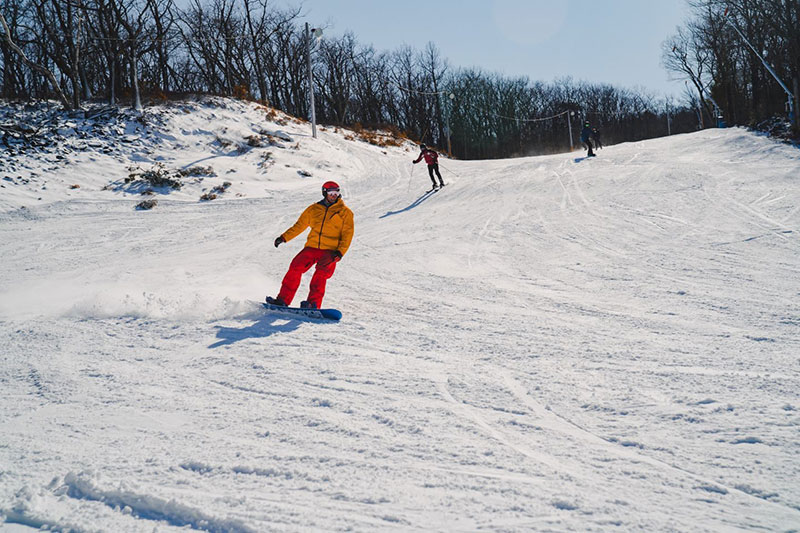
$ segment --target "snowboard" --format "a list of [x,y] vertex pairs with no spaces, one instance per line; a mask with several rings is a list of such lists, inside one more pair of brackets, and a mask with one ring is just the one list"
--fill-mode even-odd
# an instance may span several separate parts
[[330,308],[324,309],[319,309],[292,307],[280,306],[262,302],[262,303],[265,308],[278,314],[282,314],[291,315],[308,318],[322,319],[335,321],[339,321],[342,317],[342,313],[338,310]]

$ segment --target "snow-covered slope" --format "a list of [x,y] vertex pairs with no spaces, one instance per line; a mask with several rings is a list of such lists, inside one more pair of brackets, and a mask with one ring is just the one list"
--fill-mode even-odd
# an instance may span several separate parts
[[[151,109],[142,123],[120,115],[108,127],[73,118],[50,147],[15,149],[0,171],[0,256],[0,517],[0,530],[151,531],[476,531],[791,531],[800,526],[800,152],[739,129],[715,130],[605,148],[591,161],[574,154],[484,162],[442,161],[445,190],[422,197],[430,182],[412,146],[377,148],[329,127],[314,141],[307,125],[272,116],[252,104],[216,100]],[[289,226],[329,178],[339,182],[356,217],[356,239],[329,284],[325,304],[344,311],[341,324],[287,319],[265,312],[258,302],[276,291],[302,237],[275,250],[271,241]],[[181,190],[154,189],[155,209],[135,210],[147,186],[124,178],[151,170],[157,162],[166,173],[212,166],[214,176],[186,173]],[[212,202],[198,198],[229,182]]]

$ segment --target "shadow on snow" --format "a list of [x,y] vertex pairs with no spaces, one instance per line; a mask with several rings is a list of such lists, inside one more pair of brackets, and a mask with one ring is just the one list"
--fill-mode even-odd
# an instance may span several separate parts
[[382,218],[402,213],[410,210],[418,206],[433,195],[434,191],[427,191],[405,208],[395,211],[390,211],[383,215],[378,218]]
[[255,323],[241,328],[221,326],[216,326],[217,330],[216,336],[219,340],[208,347],[211,348],[216,348],[221,346],[230,345],[246,339],[265,338],[277,333],[288,333],[296,330],[304,323],[314,323],[319,324],[329,322],[324,320],[299,316],[288,317],[285,315],[269,313],[271,311],[265,309],[265,315],[257,319]]

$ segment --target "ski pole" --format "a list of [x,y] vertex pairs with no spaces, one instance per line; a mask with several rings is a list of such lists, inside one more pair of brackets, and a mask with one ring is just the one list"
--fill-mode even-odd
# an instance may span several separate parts
[[439,162],[439,166],[440,166],[457,177],[461,177],[459,175],[451,170],[440,163]]

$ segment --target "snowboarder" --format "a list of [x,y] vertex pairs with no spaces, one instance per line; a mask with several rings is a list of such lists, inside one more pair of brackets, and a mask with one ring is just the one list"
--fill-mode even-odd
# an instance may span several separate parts
[[278,296],[274,298],[268,296],[266,300],[269,304],[283,306],[290,305],[299,286],[303,274],[316,264],[315,271],[310,283],[308,298],[300,304],[301,308],[320,308],[324,295],[327,281],[333,274],[337,264],[348,250],[354,234],[354,219],[352,211],[345,205],[341,197],[339,184],[329,180],[322,185],[323,199],[305,209],[295,224],[275,239],[274,244],[276,248],[281,244],[289,241],[301,234],[307,228],[311,228],[304,248],[294,257],[284,278]]
[[593,127],[592,129],[592,133],[591,138],[593,140],[595,148],[598,149],[602,149],[603,147],[600,137],[600,131],[597,127]]
[[588,150],[587,157],[592,157],[594,156],[591,138],[592,134],[592,130],[590,122],[586,121],[584,124],[580,137],[581,141]]
[[[416,164],[424,157],[426,162],[430,178],[433,184],[431,189],[437,189],[437,187],[443,187],[445,186],[438,167],[438,154],[435,150],[428,149],[423,142],[420,146],[420,154],[417,159],[412,162]],[[434,175],[434,171],[439,180],[438,186]]]

